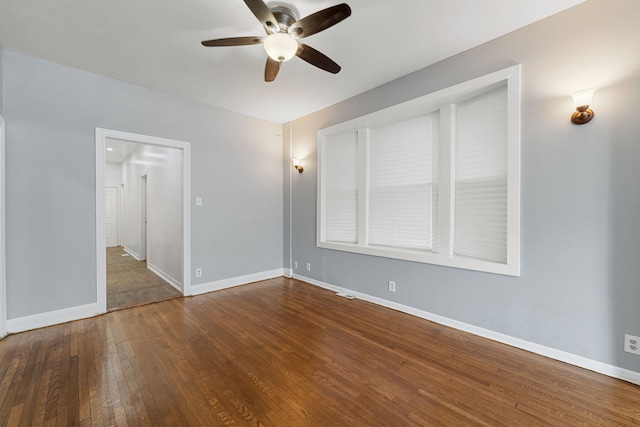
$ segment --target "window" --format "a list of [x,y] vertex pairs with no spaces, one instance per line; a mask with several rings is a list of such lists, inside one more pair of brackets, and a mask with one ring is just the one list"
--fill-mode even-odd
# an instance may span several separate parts
[[519,112],[520,106],[519,65],[408,102],[319,131],[318,145],[319,161],[317,242],[319,247],[510,275],[519,275],[519,251],[520,157]]

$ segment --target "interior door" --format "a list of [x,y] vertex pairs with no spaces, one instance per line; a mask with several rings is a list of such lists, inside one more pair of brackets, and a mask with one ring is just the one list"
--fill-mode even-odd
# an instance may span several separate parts
[[105,208],[106,232],[106,247],[113,247],[118,246],[118,187],[107,187],[105,192],[106,194]]
[[147,231],[147,208],[148,186],[148,178],[146,174],[140,178],[142,179],[141,194],[142,207],[141,208],[142,212],[141,225],[141,254],[140,260],[142,261],[147,260],[148,256],[148,247],[147,242],[148,238]]

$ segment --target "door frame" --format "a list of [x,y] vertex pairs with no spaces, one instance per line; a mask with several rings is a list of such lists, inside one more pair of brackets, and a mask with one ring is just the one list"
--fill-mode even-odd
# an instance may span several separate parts
[[183,241],[183,275],[182,279],[184,296],[192,295],[191,286],[191,235],[190,230],[191,226],[190,207],[190,143],[182,141],[101,128],[96,128],[95,138],[96,174],[96,229],[97,311],[105,314],[107,309],[106,286],[106,245],[105,202],[105,154],[106,138],[110,138],[163,147],[182,149],[182,189],[183,195],[182,199],[183,215],[182,233]]
[[0,115],[0,338],[3,338],[7,332],[7,318],[6,287],[5,233],[5,146],[5,119]]

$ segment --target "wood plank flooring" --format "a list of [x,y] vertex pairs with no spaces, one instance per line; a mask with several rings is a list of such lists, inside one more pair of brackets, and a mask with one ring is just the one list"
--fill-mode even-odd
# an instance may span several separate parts
[[110,310],[138,305],[177,297],[183,294],[147,268],[146,261],[138,261],[124,251],[122,247],[107,247],[107,309]]
[[346,300],[324,290],[295,280],[280,278],[194,297],[174,299],[110,313],[97,317],[10,336],[0,342],[0,425],[161,426],[603,426],[630,426],[640,424],[640,387],[545,358],[358,300]]

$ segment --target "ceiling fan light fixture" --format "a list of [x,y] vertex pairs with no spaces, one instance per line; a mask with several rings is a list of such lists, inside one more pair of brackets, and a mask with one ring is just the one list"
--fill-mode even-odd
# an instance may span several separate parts
[[269,57],[279,62],[285,62],[291,59],[296,53],[298,49],[298,43],[294,38],[287,34],[283,33],[276,33],[268,36],[264,41],[264,47]]

